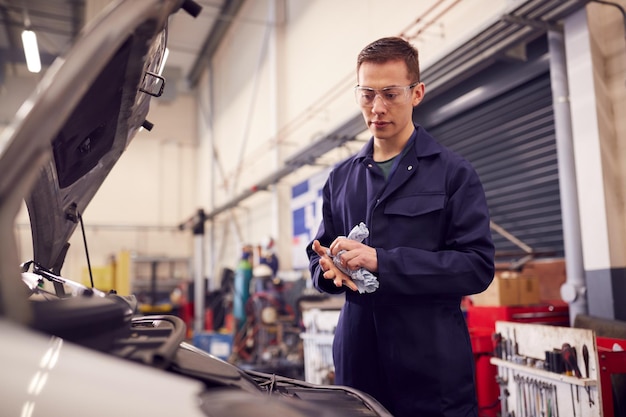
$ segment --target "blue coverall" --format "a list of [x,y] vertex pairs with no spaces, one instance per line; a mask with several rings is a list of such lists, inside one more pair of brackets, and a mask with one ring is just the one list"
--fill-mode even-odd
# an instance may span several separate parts
[[477,416],[474,376],[474,361],[469,333],[460,306],[462,296],[484,291],[492,281],[494,272],[494,249],[490,230],[488,209],[483,188],[473,167],[464,159],[441,145],[419,125],[415,130],[387,180],[373,158],[373,139],[357,154],[337,165],[330,174],[323,189],[323,219],[315,239],[328,248],[337,236],[346,236],[355,225],[364,222],[371,233],[363,243],[377,249],[379,289],[375,292],[362,294],[334,286],[333,281],[324,279],[318,262],[320,257],[308,246],[311,273],[314,285],[318,290],[330,293],[346,292],[346,301],[342,309],[333,345],[336,384],[354,387],[372,395],[396,417]]

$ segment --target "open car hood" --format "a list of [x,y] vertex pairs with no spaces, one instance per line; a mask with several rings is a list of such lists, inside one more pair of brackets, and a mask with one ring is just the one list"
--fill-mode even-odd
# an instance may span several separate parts
[[[157,74],[164,54],[166,37],[165,24],[168,15],[160,14],[144,21],[113,42],[107,42],[105,50],[96,45],[91,45],[101,58],[96,72],[92,67],[88,74],[82,71],[67,81],[83,94],[75,94],[73,108],[64,109],[64,122],[48,139],[50,157],[39,171],[32,190],[26,198],[32,229],[35,262],[49,269],[59,272],[67,247],[67,242],[73,233],[80,215],[84,210],[146,118],[151,96],[145,91],[160,90],[155,84],[161,80],[151,74]],[[63,69],[57,73],[57,78],[66,78],[69,74]],[[92,61],[85,58],[84,67],[93,66]]]
[[[149,95],[139,90],[137,86],[152,88],[146,84],[158,79],[147,73],[156,73],[165,47],[165,32],[161,32],[147,50],[146,40],[131,36],[120,45],[94,80],[89,82],[89,86],[56,134],[51,139],[51,156],[40,170],[31,193],[25,198],[31,222],[34,250],[34,261],[46,268],[59,271],[63,261],[68,240],[73,233],[80,216],[106,177],[146,118],[149,105]],[[142,56],[147,54],[148,60],[143,61]]]
[[12,124],[3,131],[0,139],[0,282],[2,286],[0,308],[6,313],[19,315],[19,308],[13,304],[19,283],[19,262],[13,233],[15,217],[25,199],[31,222],[34,262],[56,274],[60,271],[68,246],[68,241],[76,227],[80,216],[141,126],[150,127],[146,118],[151,97],[160,95],[165,81],[157,75],[164,56],[168,18],[182,7],[192,13],[187,2],[180,0],[143,0],[139,1],[120,1],[112,5],[84,28],[74,45],[48,69],[35,91],[19,110]]
[[[0,135],[0,330],[9,340],[1,346],[0,367],[8,370],[0,380],[10,410],[22,410],[22,415],[31,414],[36,401],[38,415],[138,415],[151,410],[160,415],[173,415],[167,410],[176,406],[184,416],[204,415],[216,417],[271,416],[308,417],[391,416],[375,399],[352,388],[314,386],[303,381],[257,372],[245,372],[186,343],[187,328],[182,319],[174,315],[135,317],[136,307],[131,299],[71,283],[72,288],[82,288],[70,297],[49,297],[40,292],[39,281],[45,278],[64,285],[71,285],[60,274],[70,238],[87,206],[140,127],[149,127],[147,116],[151,97],[160,93],[163,82],[157,75],[163,57],[169,16],[182,8],[194,14],[199,6],[191,0],[125,0],[117,3],[89,25],[65,56],[55,61],[45,75],[32,96],[20,109],[13,123]],[[16,217],[24,201],[29,211],[37,273],[21,271],[14,231]],[[157,387],[155,405],[145,408],[145,399],[153,385]],[[102,392],[115,393],[119,401],[106,401],[106,412],[101,409]],[[129,366],[129,361],[141,363],[145,369]],[[97,375],[96,384],[86,382],[90,375]],[[50,336],[51,351],[41,334]],[[155,369],[163,371],[159,374],[149,373]]]

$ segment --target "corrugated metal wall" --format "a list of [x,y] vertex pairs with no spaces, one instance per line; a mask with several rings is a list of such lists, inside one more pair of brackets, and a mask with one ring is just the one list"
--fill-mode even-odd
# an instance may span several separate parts
[[[564,256],[556,147],[549,73],[545,73],[435,126],[425,126],[443,144],[463,155],[474,165],[480,176],[486,192],[492,220],[514,236],[528,245],[542,257]],[[522,255],[521,249],[494,231],[498,262],[519,259]]]

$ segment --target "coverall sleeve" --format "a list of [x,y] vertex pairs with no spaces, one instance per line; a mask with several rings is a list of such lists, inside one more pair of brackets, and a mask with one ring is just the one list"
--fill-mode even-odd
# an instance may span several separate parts
[[[333,219],[330,207],[330,186],[331,178],[330,176],[323,188],[323,200],[322,207],[323,217],[317,233],[314,239],[319,240],[322,246],[329,247],[337,235],[332,227]],[[309,260],[309,268],[314,287],[321,292],[336,294],[345,292],[345,287],[336,287],[332,280],[327,280],[322,277],[323,273],[319,264],[320,257],[312,248],[312,242],[310,242],[306,249]]]
[[[397,294],[410,295],[452,295],[463,296],[481,292],[487,288],[493,279],[495,251],[491,236],[489,214],[485,194],[477,173],[467,161],[461,161],[449,171],[445,184],[447,197],[443,210],[440,224],[432,227],[439,227],[440,240],[437,244],[437,250],[433,250],[407,246],[395,247],[391,244],[387,249],[376,248],[379,270],[380,292],[391,295]],[[407,222],[407,230],[410,230],[410,218]],[[412,233],[419,233],[413,229]]]

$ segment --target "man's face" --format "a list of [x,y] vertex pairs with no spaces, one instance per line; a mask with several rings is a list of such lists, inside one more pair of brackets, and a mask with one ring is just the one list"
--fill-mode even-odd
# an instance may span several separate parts
[[[358,71],[358,82],[362,90],[357,89],[357,101],[360,101],[361,110],[365,121],[371,133],[376,139],[400,143],[406,140],[413,132],[412,114],[413,108],[422,100],[425,86],[421,83],[416,84],[413,88],[409,88],[412,82],[408,75],[406,64],[401,59],[382,63],[363,62]],[[388,87],[401,87],[389,90]],[[390,90],[394,94],[388,94]]]

